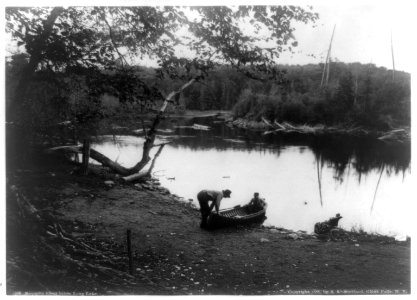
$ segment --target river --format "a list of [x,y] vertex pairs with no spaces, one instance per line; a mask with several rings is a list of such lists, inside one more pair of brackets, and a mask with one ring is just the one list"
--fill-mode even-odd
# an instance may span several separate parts
[[[259,133],[230,128],[214,118],[200,118],[196,119],[168,120],[163,123],[156,143],[170,141],[157,160],[153,173],[160,181],[163,186],[187,201],[192,198],[197,206],[196,195],[201,189],[232,190],[231,198],[223,200],[221,206],[225,208],[248,202],[256,191],[268,202],[266,224],[293,230],[301,230],[312,232],[316,222],[325,220],[339,213],[343,216],[338,225],[345,229],[396,236],[401,239],[410,234],[412,215],[410,145],[390,145],[373,139],[336,136],[319,137],[289,134],[281,134],[263,135]],[[133,135],[99,136],[92,147],[127,167],[133,166],[140,159],[143,142],[143,135],[131,133]],[[209,130],[200,130],[190,127],[195,123],[211,126]]]

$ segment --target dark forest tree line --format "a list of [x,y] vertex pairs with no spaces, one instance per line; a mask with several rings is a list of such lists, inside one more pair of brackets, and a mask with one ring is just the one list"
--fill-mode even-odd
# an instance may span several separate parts
[[[320,88],[321,75],[323,64],[314,65],[294,66],[277,66],[284,75],[282,82],[252,80],[226,66],[219,67],[208,76],[204,83],[195,85],[183,93],[182,102],[187,109],[206,110],[233,110],[235,117],[242,117],[254,120],[259,120],[263,117],[272,120],[292,122],[300,124],[355,124],[371,128],[388,129],[397,126],[410,126],[410,104],[411,94],[409,73],[396,71],[393,79],[392,70],[370,64],[332,62],[331,67],[331,76],[327,85]],[[165,80],[160,83],[164,90],[176,85],[175,81]]]

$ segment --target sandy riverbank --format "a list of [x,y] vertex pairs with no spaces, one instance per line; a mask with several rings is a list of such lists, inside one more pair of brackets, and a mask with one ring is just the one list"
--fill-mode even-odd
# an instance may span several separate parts
[[[410,293],[410,242],[396,242],[390,237],[359,235],[352,240],[327,242],[301,233],[295,236],[287,230],[259,226],[251,228],[231,228],[214,231],[206,231],[199,228],[199,213],[195,206],[185,202],[181,202],[174,196],[144,187],[117,183],[111,187],[106,186],[104,178],[89,176],[85,177],[70,173],[72,167],[55,163],[41,164],[8,174],[9,182],[20,187],[36,208],[53,212],[66,232],[90,245],[100,245],[102,251],[116,252],[123,257],[126,252],[126,230],[130,229],[132,233],[132,246],[134,253],[134,284],[111,287],[94,275],[81,280],[77,274],[67,271],[57,272],[53,279],[43,280],[43,275],[48,269],[61,270],[60,266],[51,266],[45,258],[43,266],[28,268],[27,272],[31,273],[42,283],[29,285],[10,269],[7,275],[10,280],[8,287],[8,293],[31,292],[113,294],[149,294],[154,295],[177,294],[212,294],[251,295],[308,293],[313,294],[342,293],[356,294],[369,293]],[[40,253],[31,253],[28,245],[21,247],[12,239],[8,239],[7,252],[9,260],[18,261],[28,255],[43,255]],[[118,263],[119,270],[127,271],[127,263],[125,258]],[[18,229],[8,222],[9,236]],[[94,262],[95,258],[85,256],[84,261]]]

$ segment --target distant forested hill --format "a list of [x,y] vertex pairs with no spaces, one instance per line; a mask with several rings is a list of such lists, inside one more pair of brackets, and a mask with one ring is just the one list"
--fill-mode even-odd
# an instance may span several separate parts
[[[295,66],[282,65],[278,68],[283,74],[281,82],[255,80],[226,66],[220,66],[211,71],[205,79],[193,84],[183,91],[179,100],[181,109],[196,110],[232,110],[236,118],[244,118],[250,120],[259,120],[263,117],[269,120],[285,121],[297,124],[352,125],[362,126],[373,129],[387,130],[400,126],[410,126],[410,101],[411,97],[410,84],[411,77],[409,73],[397,71],[393,74],[392,70],[370,64],[332,62],[330,66],[329,81],[321,87],[323,68],[323,64]],[[35,83],[31,89],[32,105],[36,108],[27,110],[35,127],[46,122],[51,124],[74,118],[70,117],[75,111],[80,119],[95,114],[103,114],[106,109],[95,101],[83,101],[93,95],[100,94],[110,108],[120,104],[131,107],[128,111],[145,113],[150,109],[158,109],[161,104],[154,100],[161,99],[161,95],[153,90],[163,91],[165,96],[185,83],[181,79],[156,79],[157,70],[138,66],[127,73],[109,73],[97,71],[96,80],[85,80],[83,75],[74,75],[38,72],[36,78],[44,80]],[[16,56],[6,67],[6,99],[14,98],[12,93],[16,84],[16,75],[26,62],[24,57]],[[52,84],[58,75],[65,78],[65,88],[62,93],[69,94],[70,102],[62,101],[63,97]],[[145,91],[138,83],[137,77],[154,89]],[[55,95],[58,100],[51,103],[46,100]]]
[[[194,85],[185,90],[180,101],[188,109],[204,110],[221,109],[233,110],[235,117],[242,117],[254,120],[264,117],[270,120],[285,121],[296,123],[316,124],[320,123],[329,125],[338,124],[360,125],[372,128],[387,129],[397,126],[408,126],[410,122],[410,74],[398,71],[393,74],[392,70],[370,64],[332,62],[330,66],[329,82],[321,87],[323,64],[296,66],[280,66],[280,70],[284,71],[285,75],[282,83],[262,82],[251,79],[225,66],[219,67],[202,82]],[[168,92],[181,83],[166,79],[159,84],[161,89]]]

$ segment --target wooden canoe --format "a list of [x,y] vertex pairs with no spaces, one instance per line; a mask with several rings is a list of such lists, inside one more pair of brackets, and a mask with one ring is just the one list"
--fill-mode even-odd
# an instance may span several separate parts
[[213,212],[210,214],[207,221],[209,229],[213,229],[225,227],[232,226],[246,225],[256,223],[262,223],[266,218],[266,207],[257,211],[253,211],[253,209],[247,205],[241,206],[240,205],[228,209],[220,210],[218,214]]

